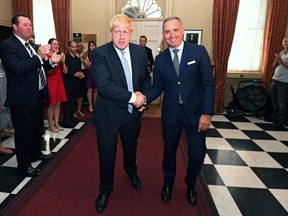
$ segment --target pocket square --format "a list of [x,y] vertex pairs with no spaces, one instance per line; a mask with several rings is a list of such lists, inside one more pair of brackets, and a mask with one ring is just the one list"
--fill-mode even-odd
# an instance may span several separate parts
[[191,61],[186,64],[189,65],[196,63],[196,61],[194,60]]

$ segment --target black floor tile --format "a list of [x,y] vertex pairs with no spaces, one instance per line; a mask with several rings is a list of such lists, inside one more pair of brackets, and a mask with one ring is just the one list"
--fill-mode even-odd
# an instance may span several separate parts
[[287,168],[288,170],[288,162],[287,153],[276,153],[268,152],[269,156],[270,154],[272,158],[273,157],[279,164],[285,168]]
[[242,130],[242,132],[246,134],[250,139],[254,139],[269,140],[276,140],[276,139],[267,133],[268,132],[262,131],[256,131],[246,130]]
[[213,164],[230,165],[247,166],[247,165],[235,151],[231,150],[220,150],[208,149],[207,152]]
[[233,124],[230,122],[217,122],[213,121],[212,124],[215,128],[220,129],[237,129],[237,127]]
[[206,137],[222,137],[222,135],[216,130],[218,129],[209,128],[206,132]]
[[222,179],[218,173],[214,165],[206,164],[204,164],[202,168],[202,173],[204,176],[205,180],[208,185],[225,185]]
[[235,117],[232,117],[228,115],[226,115],[224,116],[232,122],[250,122],[248,119],[243,116],[240,115]]
[[287,170],[283,169],[267,168],[262,168],[250,167],[259,178],[266,186],[267,188],[280,189],[288,189],[288,174]]
[[25,176],[19,172],[16,168],[10,167],[5,167],[1,166],[0,169],[0,177],[1,175],[0,182],[0,191],[3,192],[11,193],[20,183],[24,180]]
[[235,150],[256,151],[263,151],[256,143],[251,140],[235,139],[226,139],[226,140]]
[[228,189],[236,203],[243,216],[287,216],[287,212],[268,189],[245,188],[235,187],[228,187]]

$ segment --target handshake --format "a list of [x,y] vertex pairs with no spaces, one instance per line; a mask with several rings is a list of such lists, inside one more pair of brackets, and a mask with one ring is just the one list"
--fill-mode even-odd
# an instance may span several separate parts
[[137,109],[141,112],[145,109],[146,101],[146,96],[141,93],[142,92],[136,91],[135,93],[136,97],[136,101],[132,104],[137,108],[139,108]]

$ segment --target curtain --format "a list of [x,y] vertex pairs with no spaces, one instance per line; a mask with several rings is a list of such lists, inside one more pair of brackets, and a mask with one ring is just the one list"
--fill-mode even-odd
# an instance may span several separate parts
[[213,25],[212,30],[213,50],[213,54],[215,70],[214,77],[216,85],[216,89],[215,102],[214,109],[215,113],[222,113],[224,110],[224,88],[227,71],[228,61],[232,45],[236,24],[239,5],[239,0],[230,1],[224,0],[214,0],[213,11]]
[[52,4],[54,20],[55,25],[56,37],[59,41],[60,43],[60,50],[65,53],[68,51],[69,34],[69,30],[70,22],[69,24],[70,8],[70,0],[52,0]]
[[13,0],[13,14],[23,13],[27,15],[29,18],[32,24],[33,22],[33,0]]
[[274,53],[279,53],[279,51],[283,49],[282,44],[282,40],[285,36],[288,23],[288,0],[270,0],[268,13],[267,20],[265,39],[264,46],[264,51],[262,71],[263,71],[262,81],[266,83],[270,86],[274,70],[272,65],[274,60]]

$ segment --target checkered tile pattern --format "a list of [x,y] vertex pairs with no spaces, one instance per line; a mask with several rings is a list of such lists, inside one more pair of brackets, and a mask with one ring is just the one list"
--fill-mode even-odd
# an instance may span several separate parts
[[254,116],[240,116],[233,118],[226,115],[215,115],[212,120],[212,124],[210,128],[207,132],[207,140],[206,140],[208,152],[206,156],[202,172],[219,214],[223,216],[251,215],[255,216],[272,215],[288,215],[288,132],[287,128],[280,131],[275,130],[270,123],[264,121]]
[[[0,212],[8,203],[12,201],[15,196],[31,181],[32,177],[26,177],[17,170],[17,164],[16,155],[15,154],[11,155],[0,155]],[[64,130],[57,133],[49,132],[51,131],[46,130],[43,136],[42,148],[44,154],[52,153],[54,156],[58,152],[77,131],[83,126],[85,122],[80,122],[73,128],[64,128]],[[15,149],[14,140],[13,136],[6,139],[2,140],[3,146],[8,148]],[[50,161],[43,162],[41,161],[37,161],[32,163],[33,168],[34,167],[40,168]],[[45,120],[45,127],[47,130],[48,126],[47,120]]]

